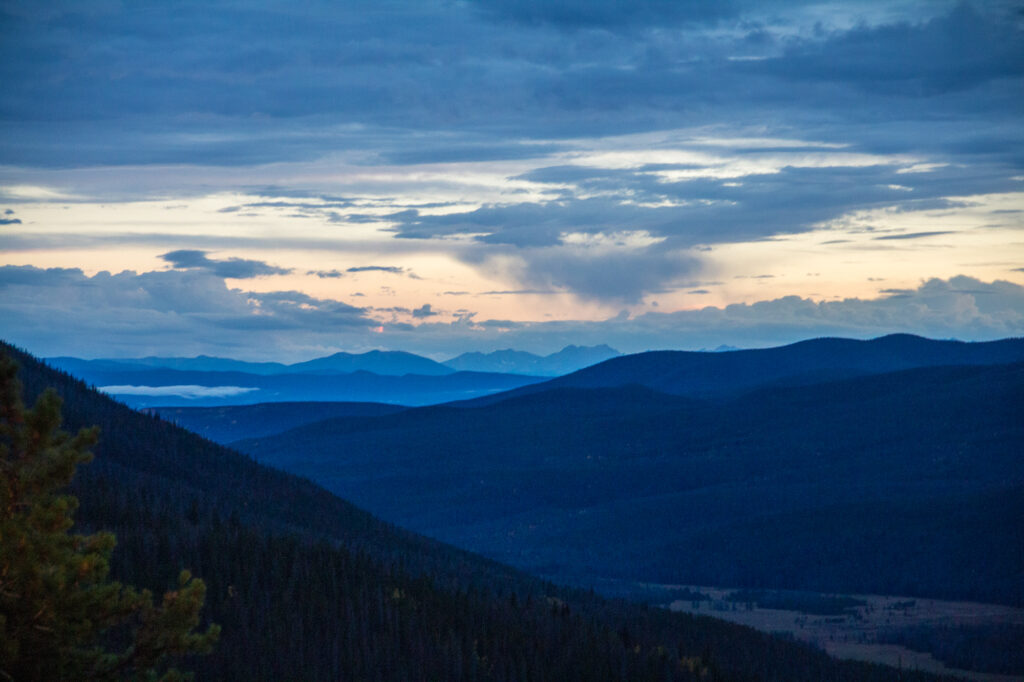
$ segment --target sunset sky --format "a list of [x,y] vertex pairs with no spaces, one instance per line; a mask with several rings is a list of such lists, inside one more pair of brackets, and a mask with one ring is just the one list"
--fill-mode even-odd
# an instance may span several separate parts
[[110,357],[202,354],[293,362],[340,350],[401,349],[443,359],[468,350],[520,349],[549,354],[567,344],[608,344],[624,352],[775,345],[824,334],[864,338],[897,331],[970,340],[1024,335],[1024,13],[1019,2],[850,2],[645,0],[249,2],[93,1],[0,1],[0,337],[39,355]]

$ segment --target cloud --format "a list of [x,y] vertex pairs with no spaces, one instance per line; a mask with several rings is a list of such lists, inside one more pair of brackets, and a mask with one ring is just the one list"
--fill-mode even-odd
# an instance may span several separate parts
[[[218,278],[245,279],[292,272],[269,262],[210,256],[255,247],[359,251],[361,262],[404,262],[403,255],[428,249],[495,276],[496,289],[564,294],[620,305],[680,286],[691,290],[697,251],[806,231],[858,211],[950,208],[951,197],[1019,191],[1024,171],[1024,27],[1012,2],[871,3],[662,0],[499,0],[435,3],[291,3],[267,0],[254,3],[173,4],[93,3],[86,9],[59,3],[21,3],[3,16],[0,154],[0,191],[19,211],[0,220],[40,222],[33,210],[93,201],[228,195],[203,215],[224,228],[194,237],[86,227],[2,230],[1,250],[94,249],[159,243],[165,260],[179,275],[161,282],[163,295],[188,285],[184,273],[211,277],[205,291],[216,292]],[[266,316],[210,313],[224,328],[270,329],[311,306],[320,316],[329,303],[288,295],[258,305],[279,307]],[[876,232],[883,244],[922,249],[944,227],[923,225],[898,233]],[[416,277],[395,265],[299,271],[327,279],[373,271]],[[287,227],[268,238],[264,230],[246,230],[255,215]]]
[[915,289],[889,290],[878,298],[819,301],[792,296],[722,307],[616,316],[604,321],[530,322],[480,318],[471,311],[464,311],[452,321],[444,321],[428,303],[411,312],[419,323],[379,322],[362,309],[340,302],[287,291],[258,293],[226,288],[223,280],[204,270],[105,273],[87,276],[77,269],[42,269],[29,266],[0,266],[0,310],[4,339],[42,355],[76,355],[82,357],[138,357],[145,354],[164,355],[216,354],[253,359],[284,360],[305,359],[337,350],[367,350],[381,347],[449,357],[463,351],[511,347],[549,354],[567,345],[609,344],[627,353],[657,348],[708,349],[724,344],[741,347],[771,346],[819,336],[871,337],[900,331],[938,338],[977,340],[1024,336],[1024,286],[1004,281],[985,282],[965,276],[924,281]]
[[113,395],[168,396],[177,396],[190,399],[217,397],[231,397],[255,391],[260,389],[253,387],[181,385],[155,386],[129,385],[110,385],[97,387],[101,391]]
[[[638,163],[625,168],[586,166],[550,166],[514,178],[558,186],[561,196],[553,200],[492,203],[468,210],[430,215],[411,209],[388,215],[395,236],[405,239],[447,239],[458,236],[471,245],[460,249],[458,257],[489,275],[500,275],[526,288],[556,289],[599,300],[635,302],[647,294],[669,289],[696,270],[697,262],[691,252],[716,244],[752,241],[812,230],[867,207],[917,211],[956,207],[948,197],[996,189],[1015,190],[1015,183],[986,169],[940,168],[920,173],[901,173],[909,163],[832,151],[805,151],[796,155],[769,153],[739,157],[727,152],[701,163]],[[935,230],[880,237],[907,240],[941,235]],[[618,235],[642,235],[641,243],[614,245]],[[678,149],[638,151],[639,159],[657,154],[680,154]],[[890,186],[898,176],[913,192],[895,192]],[[605,244],[605,248],[578,248],[587,241]]]
[[162,254],[160,258],[171,264],[176,269],[199,269],[208,271],[220,278],[245,279],[265,276],[292,273],[292,269],[273,266],[261,261],[233,258],[218,260],[208,258],[205,251],[199,250],[177,250]]
[[550,143],[526,144],[513,142],[507,143],[498,143],[489,140],[478,143],[466,139],[455,144],[440,146],[425,146],[409,149],[397,149],[384,151],[380,158],[383,163],[402,165],[492,161],[502,160],[523,159],[543,157],[564,150],[564,146]]
[[[708,178],[733,162],[728,156],[707,164],[644,165],[625,169],[556,167],[552,178],[547,167],[519,177],[537,182],[570,183],[557,200],[491,204],[473,210],[435,215],[407,211],[390,215],[396,237],[420,239],[466,235],[481,243],[531,247],[559,245],[565,233],[611,233],[638,229],[666,239],[669,246],[682,249],[707,244],[757,240],[779,234],[801,232],[858,209],[881,206],[915,208],[950,206],[946,197],[1019,188],[1007,177],[998,177],[988,170],[942,169],[929,173],[899,175],[902,164],[825,154],[803,154],[791,160],[766,155],[760,167],[772,170],[734,171],[742,177]],[[887,187],[897,176],[914,189],[912,199]],[[736,166],[751,168],[749,160]]]
[[634,0],[630,3],[616,0],[548,0],[540,3],[535,0],[477,0],[475,4],[488,15],[496,19],[503,18],[530,25],[549,24],[564,28],[598,27],[612,29],[638,25],[653,25],[660,26],[683,22],[712,22],[727,17],[735,16],[739,11],[738,3],[731,0],[710,3],[699,0]]
[[364,310],[331,299],[318,299],[296,292],[255,293],[226,288],[222,280],[201,269],[85,274],[78,269],[0,266],[0,310],[4,339],[44,355],[71,354],[88,357],[213,353],[240,357],[287,360],[305,358],[343,348],[353,350],[381,347],[447,356],[461,351],[511,347],[538,352],[552,352],[568,344],[587,345],[606,343],[630,353],[655,348],[712,348],[724,344],[742,347],[770,346],[821,336],[867,338],[901,331],[930,337],[984,340],[1024,335],[1024,287],[1008,282],[982,282],[962,275],[948,280],[928,280],[915,289],[886,289],[879,298],[818,301],[792,296],[726,306],[617,316],[601,321],[523,322],[481,318],[465,309],[453,322],[443,322],[429,303],[410,311],[420,324],[380,323]]
[[421,279],[419,276],[403,267],[395,266],[358,266],[349,268],[345,271],[349,273],[372,272],[381,272],[391,274],[404,275],[412,279]]
[[431,304],[425,304],[420,307],[412,310],[412,315],[414,318],[421,319],[437,316],[439,313],[433,310]]
[[902,240],[917,239],[943,235],[953,233],[949,231],[923,231],[921,232],[917,232],[901,234],[885,235],[874,237],[875,240]]
[[989,340],[1024,335],[1024,286],[1004,281],[984,282],[960,275],[947,280],[931,279],[910,290],[894,290],[877,298],[821,301],[789,296],[749,303],[672,312],[652,312],[632,317],[622,315],[602,321],[519,322],[496,320],[471,320],[471,324],[459,326],[443,323],[426,323],[393,340],[394,346],[439,354],[512,347],[539,353],[551,353],[569,344],[590,345],[606,343],[627,353],[655,349],[689,349],[714,348],[724,344],[744,348],[775,346],[821,336],[870,338],[897,332],[911,333],[934,338],[955,338],[965,340]]
[[286,353],[305,344],[326,343],[346,335],[361,337],[376,322],[360,309],[335,300],[321,299],[293,291],[251,292],[226,287],[224,279],[206,269],[169,270],[139,273],[129,271],[113,274],[104,271],[90,277],[78,269],[42,269],[29,266],[1,266],[0,271],[0,319],[4,319],[3,332],[7,339],[43,355],[68,353],[86,357],[108,356],[137,357],[148,353],[180,355],[207,353],[234,355],[260,354],[260,348]]
[[330,278],[340,278],[344,276],[343,273],[336,269],[330,270],[313,270],[307,271],[307,275],[314,275],[321,279]]
[[464,251],[461,258],[488,275],[514,281],[524,286],[524,292],[570,292],[584,299],[636,303],[647,293],[664,291],[678,281],[697,270],[697,260],[684,253],[665,248],[659,244],[648,246],[613,245],[563,245],[551,248],[504,249],[484,248]]
[[0,218],[0,225],[5,225],[22,224],[22,221],[19,219]]
[[382,272],[394,274],[404,274],[406,269],[396,266],[360,266],[356,267],[350,267],[345,271],[351,273],[368,272]]
[[[782,129],[826,128],[826,137],[880,133],[897,141],[894,126],[904,125],[904,148],[986,137],[1005,142],[1005,130],[964,121],[1012,121],[1020,103],[1021,31],[1011,3],[834,3],[671,0],[551,0],[482,0],[468,3],[323,3],[296,7],[286,2],[146,7],[108,3],[82,11],[49,3],[44,12],[23,8],[5,15],[0,60],[7,68],[0,108],[4,113],[4,163],[32,167],[170,164],[228,166],[317,159],[332,151],[390,163],[437,163],[523,158],[584,136],[759,122]],[[946,124],[961,135],[936,136],[932,131]],[[63,102],[57,122],[53,101]],[[553,145],[533,149],[523,141]]]
[[913,97],[929,96],[946,92],[972,89],[996,79],[1018,78],[1024,74],[1024,49],[1020,44],[1021,28],[1018,22],[1008,21],[996,12],[983,12],[981,3],[960,2],[947,13],[921,23],[901,22],[880,26],[859,26],[847,31],[838,32],[821,42],[798,43],[776,59],[751,64],[749,68],[764,73],[776,73],[790,78],[850,83],[864,89]]

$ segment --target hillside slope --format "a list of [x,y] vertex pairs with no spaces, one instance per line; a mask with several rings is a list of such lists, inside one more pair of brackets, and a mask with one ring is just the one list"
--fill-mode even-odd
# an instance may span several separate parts
[[225,444],[248,437],[260,437],[279,433],[302,425],[338,416],[378,416],[397,413],[407,408],[403,406],[379,403],[317,402],[280,402],[206,407],[157,407],[146,410],[217,443]]
[[706,401],[664,394],[640,386],[596,389],[560,388],[477,407],[434,406],[382,417],[334,419],[236,445],[261,461],[303,474],[389,520],[529,570],[568,580],[630,579],[640,581],[903,594],[1024,604],[1024,458],[1024,363],[959,367],[928,367],[812,385],[761,389],[730,400]]
[[894,334],[865,341],[837,338],[812,339],[781,347],[723,352],[654,351],[618,357],[549,381],[474,400],[472,404],[490,404],[511,395],[523,395],[556,388],[597,388],[638,384],[666,393],[696,397],[727,398],[760,387],[788,385],[807,385],[827,381],[929,366],[973,365],[1000,364],[1024,361],[1024,339],[1009,339],[987,342],[968,342],[936,340],[905,334]]
[[[223,625],[223,638],[213,655],[186,662],[203,679],[243,680],[320,679],[424,680],[439,679],[492,680],[691,680],[892,680],[900,674],[892,668],[836,661],[806,647],[710,619],[684,617],[553,587],[516,571],[388,525],[302,479],[266,468],[160,419],[135,412],[6,345],[1,350],[17,359],[29,399],[50,385],[62,395],[67,429],[98,423],[103,430],[95,461],[79,470],[73,491],[82,501],[77,516],[80,527],[112,529],[120,540],[112,568],[117,579],[162,591],[171,585],[180,567],[188,567],[208,583],[206,616]],[[904,672],[901,679],[934,679]]]

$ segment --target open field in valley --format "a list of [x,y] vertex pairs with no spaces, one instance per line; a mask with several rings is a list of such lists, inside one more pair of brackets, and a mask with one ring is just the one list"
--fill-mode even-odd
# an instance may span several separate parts
[[[783,634],[817,645],[835,657],[868,661],[943,674],[953,674],[981,682],[1021,682],[1024,675],[1006,675],[962,670],[949,667],[928,653],[913,651],[903,646],[882,642],[885,634],[911,627],[932,626],[1024,625],[1024,609],[981,603],[947,601],[898,596],[864,595],[833,595],[861,602],[829,614],[816,614],[781,608],[763,608],[755,602],[736,599],[737,589],[691,585],[671,587],[688,598],[673,600],[669,606],[672,610],[711,616],[750,626],[763,631]],[[786,592],[758,591],[764,594],[786,596]]]

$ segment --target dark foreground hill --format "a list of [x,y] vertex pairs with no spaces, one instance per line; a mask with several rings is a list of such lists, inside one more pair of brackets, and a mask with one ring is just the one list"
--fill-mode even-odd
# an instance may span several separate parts
[[1024,605],[1024,363],[959,367],[929,367],[809,385],[765,388],[733,398],[708,401],[665,394],[641,386],[593,389],[559,388],[478,407],[434,406],[382,417],[335,419],[237,445],[261,461],[309,476],[335,492],[396,523],[538,573],[583,582],[606,579],[916,595]]
[[208,584],[206,616],[224,626],[221,642],[214,654],[186,663],[203,679],[234,680],[696,680],[858,680],[933,679],[928,676],[859,663],[835,661],[807,647],[711,619],[690,617],[601,599],[585,593],[555,587],[508,568],[385,524],[303,479],[269,469],[158,418],[137,413],[12,348],[1,347],[23,366],[20,374],[30,399],[51,385],[64,397],[65,425],[70,429],[98,423],[103,431],[94,462],[80,469],[73,491],[82,501],[77,517],[82,529],[104,528],[116,532],[120,543],[114,555],[114,578],[162,591],[171,585],[180,567],[189,567]]

